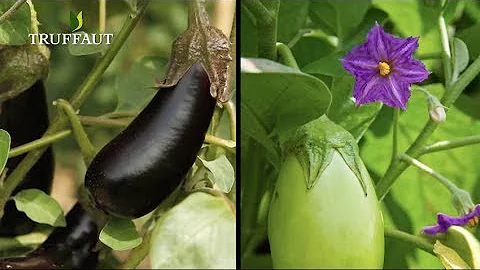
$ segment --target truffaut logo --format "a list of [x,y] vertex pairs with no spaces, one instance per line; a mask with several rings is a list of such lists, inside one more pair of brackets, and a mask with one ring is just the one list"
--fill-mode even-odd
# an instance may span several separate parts
[[70,43],[73,44],[92,45],[96,45],[105,44],[110,45],[113,34],[104,33],[100,34],[95,33],[89,34],[82,31],[74,33],[82,28],[84,23],[83,16],[83,11],[80,11],[76,16],[74,12],[70,12],[70,29],[71,33],[64,34],[66,33],[50,34],[43,33],[35,34],[28,34],[31,40],[31,44],[60,45],[58,44],[66,45]]

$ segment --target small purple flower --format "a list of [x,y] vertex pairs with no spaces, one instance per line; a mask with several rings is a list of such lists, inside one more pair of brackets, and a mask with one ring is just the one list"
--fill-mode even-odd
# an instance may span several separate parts
[[376,22],[375,25],[368,33],[366,43],[356,46],[341,60],[343,65],[346,70],[353,74],[355,78],[355,84],[353,92],[357,105],[365,104],[376,101],[381,101],[385,104],[391,107],[396,107],[406,110],[406,103],[410,96],[409,85],[420,82],[426,79],[430,73],[420,61],[413,58],[412,54],[418,47],[418,37],[410,37],[403,39],[384,32],[383,28]]
[[437,214],[437,225],[429,226],[424,228],[423,231],[426,234],[430,235],[434,235],[438,233],[446,233],[450,226],[462,226],[467,225],[471,227],[479,223],[480,213],[480,204],[477,204],[474,209],[474,210],[470,212],[465,215],[458,217],[452,217],[442,213]]

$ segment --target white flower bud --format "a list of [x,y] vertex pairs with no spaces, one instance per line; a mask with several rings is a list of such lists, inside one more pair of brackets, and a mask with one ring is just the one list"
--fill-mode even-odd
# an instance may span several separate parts
[[445,122],[446,118],[445,106],[442,105],[438,99],[434,96],[428,93],[427,97],[428,109],[430,117],[431,120],[435,123],[441,123]]
[[437,123],[441,123],[445,122],[446,118],[446,114],[444,109],[442,106],[438,106],[429,109],[430,118],[433,122]]

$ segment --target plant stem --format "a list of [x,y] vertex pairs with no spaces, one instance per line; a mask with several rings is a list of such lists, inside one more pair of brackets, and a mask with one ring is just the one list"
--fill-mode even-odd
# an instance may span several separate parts
[[[27,0],[26,2],[29,6],[30,10],[31,26],[31,33],[34,34],[38,34],[39,32],[38,26],[40,25],[40,24],[37,17],[37,13],[31,0]],[[38,37],[36,37],[36,42],[39,47]]]
[[300,69],[289,47],[286,45],[282,43],[278,43],[276,44],[278,56],[278,61],[283,64],[297,70],[301,70]]
[[231,141],[216,137],[212,135],[208,134],[206,134],[204,142],[209,144],[213,144],[221,147],[234,154],[236,153],[235,146],[236,148],[236,143],[235,141]]
[[45,136],[41,138],[25,144],[18,146],[14,148],[10,149],[9,153],[8,158],[12,158],[26,153],[37,148],[49,145],[52,143],[67,137],[72,134],[72,130],[64,130],[49,136]]
[[28,247],[34,247],[39,245],[43,243],[47,239],[49,235],[53,230],[55,228],[48,226],[39,226],[39,229],[27,234],[21,235],[14,237],[0,237],[0,251],[4,251],[18,249]]
[[405,154],[401,154],[400,153],[399,158],[407,163],[416,167],[425,172],[431,176],[435,178],[443,185],[453,194],[457,191],[458,191],[458,187],[450,181],[450,180],[438,173],[434,170],[418,160],[409,156]]
[[433,251],[433,244],[429,242],[425,239],[419,236],[413,235],[410,234],[402,231],[391,228],[385,227],[384,230],[384,235],[387,237],[399,240],[413,245],[435,256],[434,252]]
[[235,0],[225,0],[223,1],[216,1],[214,11],[214,26],[221,30],[226,36],[228,38],[230,37],[230,33],[232,33],[232,26],[234,21],[235,7]]
[[212,117],[210,129],[209,134],[214,135],[216,134],[218,129],[220,125],[220,121],[222,117],[224,109],[218,106],[216,106]]
[[258,55],[260,58],[264,58],[272,60],[277,60],[277,51],[276,47],[277,35],[277,17],[280,1],[278,0],[268,0],[268,9],[260,0],[246,0],[242,1],[248,9],[255,16],[258,36]]
[[135,117],[137,116],[139,112],[137,111],[117,111],[113,112],[107,113],[101,116],[98,117],[102,118],[118,118],[131,117]]
[[[224,109],[223,107],[218,106],[218,103],[216,107],[215,105],[214,113],[213,113],[209,130],[207,133],[213,136],[215,136],[217,132],[220,125],[220,121],[223,115]],[[210,147],[206,148],[200,150],[199,156],[210,158],[214,158],[216,154],[217,151],[218,150]]]
[[241,3],[245,5],[245,6],[257,19],[258,20],[262,20],[267,24],[269,24],[274,18],[274,14],[271,13],[260,1],[261,0],[243,0]]
[[[127,18],[119,33],[115,37],[111,45],[103,56],[99,60],[82,84],[77,90],[71,99],[70,103],[74,109],[78,109],[84,102],[93,90],[103,74],[119,51],[133,29],[144,13],[148,5],[149,1],[142,1],[138,3],[138,8],[136,14],[131,14]],[[17,185],[22,181],[27,173],[43,154],[47,147],[43,146],[29,152],[6,179],[0,191],[0,219],[3,215],[4,205]],[[52,121],[50,126],[44,134],[42,138],[58,133],[64,128],[67,121],[63,116],[58,114]]]
[[126,260],[121,264],[120,269],[135,269],[145,258],[148,254],[150,249],[150,245],[152,236],[152,231],[148,231],[144,236],[141,244],[133,249],[130,253]]
[[231,100],[226,103],[224,103],[225,108],[229,116],[230,130],[230,136],[232,141],[236,141],[236,112],[235,105]]
[[137,8],[137,12],[127,17],[126,21],[119,32],[114,39],[111,45],[102,58],[96,64],[91,72],[87,77],[79,88],[75,93],[71,100],[71,104],[74,109],[78,109],[85,101],[103,74],[109,66],[112,61],[122,47],[129,35],[136,25],[144,13],[148,4],[150,1],[143,0],[138,2]]
[[441,141],[425,146],[420,154],[421,155],[434,152],[452,149],[461,147],[480,143],[480,135],[473,135],[475,136],[471,136],[457,139]]
[[[409,165],[408,163],[401,161],[403,160],[396,159],[389,167],[383,178],[377,183],[376,187],[376,192],[379,200],[383,200],[383,199],[393,185],[395,181],[399,176]],[[413,143],[406,152],[406,154],[414,158],[418,157],[429,136],[431,135],[437,126],[437,125],[429,119],[423,129]]]
[[399,110],[398,108],[394,108],[393,111],[393,120],[392,125],[393,131],[392,140],[393,138],[392,147],[392,152],[391,163],[392,165],[397,156],[398,152],[398,124]]
[[85,164],[88,166],[93,159],[95,155],[95,149],[91,143],[75,111],[67,101],[62,99],[59,99],[55,101],[54,100],[53,105],[58,107],[65,112],[69,119],[72,127],[74,136],[80,148]]
[[456,82],[449,87],[447,87],[447,90],[442,98],[441,103],[448,107],[455,102],[458,97],[463,91],[470,83],[480,72],[480,56],[478,56],[472,64],[461,74]]
[[443,15],[444,14],[441,14],[438,19],[438,24],[441,36],[442,51],[442,55],[444,71],[445,80],[445,84],[448,88],[451,85],[452,81],[451,82],[452,76],[451,55],[450,44],[448,35],[447,28]]
[[132,120],[132,118],[116,119],[111,119],[103,117],[97,117],[78,115],[78,117],[83,125],[94,126],[100,126],[110,128],[120,128],[128,126]]
[[99,33],[102,34],[105,32],[106,24],[106,0],[99,0]]
[[21,7],[26,1],[27,0],[17,0],[5,13],[0,16],[0,25],[11,18]]

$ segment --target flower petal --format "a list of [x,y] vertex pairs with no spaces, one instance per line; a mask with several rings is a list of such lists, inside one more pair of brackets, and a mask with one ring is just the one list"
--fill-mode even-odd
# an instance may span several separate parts
[[386,105],[392,107],[401,108],[402,110],[406,110],[406,103],[410,96],[410,91],[408,88],[408,84],[405,84],[398,81],[392,76],[384,76],[382,82],[382,88],[376,96],[374,100],[382,101]]
[[385,33],[382,27],[375,21],[375,26],[371,29],[367,36],[366,45],[369,53],[377,63],[381,61],[388,61],[388,50],[389,40],[388,42],[389,35]]
[[381,91],[382,87],[382,83],[379,83],[382,81],[382,77],[375,73],[366,79],[356,79],[354,87],[353,95],[355,98],[357,106],[359,105],[375,101],[375,97],[379,91]]
[[440,212],[437,216],[437,222],[440,226],[448,228],[449,227],[454,225],[458,226],[462,226],[467,224],[469,219],[470,219],[468,216],[454,217],[441,213]]
[[388,92],[391,93],[392,101],[395,105],[395,106],[400,108],[404,110],[406,110],[406,103],[408,100],[410,96],[410,91],[407,85],[396,80],[394,76],[388,76],[387,80],[388,82],[387,86],[389,87]]
[[395,62],[401,62],[407,60],[409,60],[414,52],[418,47],[418,37],[409,37],[405,39],[401,39],[395,38],[395,39],[392,43],[392,52],[390,56],[390,61]]
[[371,58],[366,49],[366,47],[364,44],[355,47],[341,60],[344,68],[351,73],[357,78],[363,79],[365,80],[369,78],[373,73],[377,72],[377,63]]
[[478,217],[479,219],[480,217],[480,204],[477,204],[472,212],[474,216]]
[[446,231],[446,229],[441,227],[442,226],[436,225],[432,225],[434,226],[428,226],[422,229],[425,234],[432,235],[436,235],[438,233],[445,233]]
[[418,60],[414,59],[410,59],[402,62],[395,63],[392,74],[396,80],[409,84],[421,82],[428,78],[430,72],[426,68],[424,64]]
[[477,206],[474,211],[471,212],[466,215],[458,217],[454,217],[441,213],[437,214],[437,225],[432,226],[428,226],[423,229],[423,232],[427,234],[434,235],[438,233],[443,233],[447,232],[448,228],[451,226],[463,226],[467,225],[470,219],[474,217],[477,211],[480,212],[480,207]]
[[411,95],[407,84],[401,83],[395,80],[393,76],[383,76],[375,74],[368,80],[356,80],[353,94],[356,100],[356,104],[359,105],[381,100],[386,106],[401,108],[402,110],[406,110],[406,103]]

